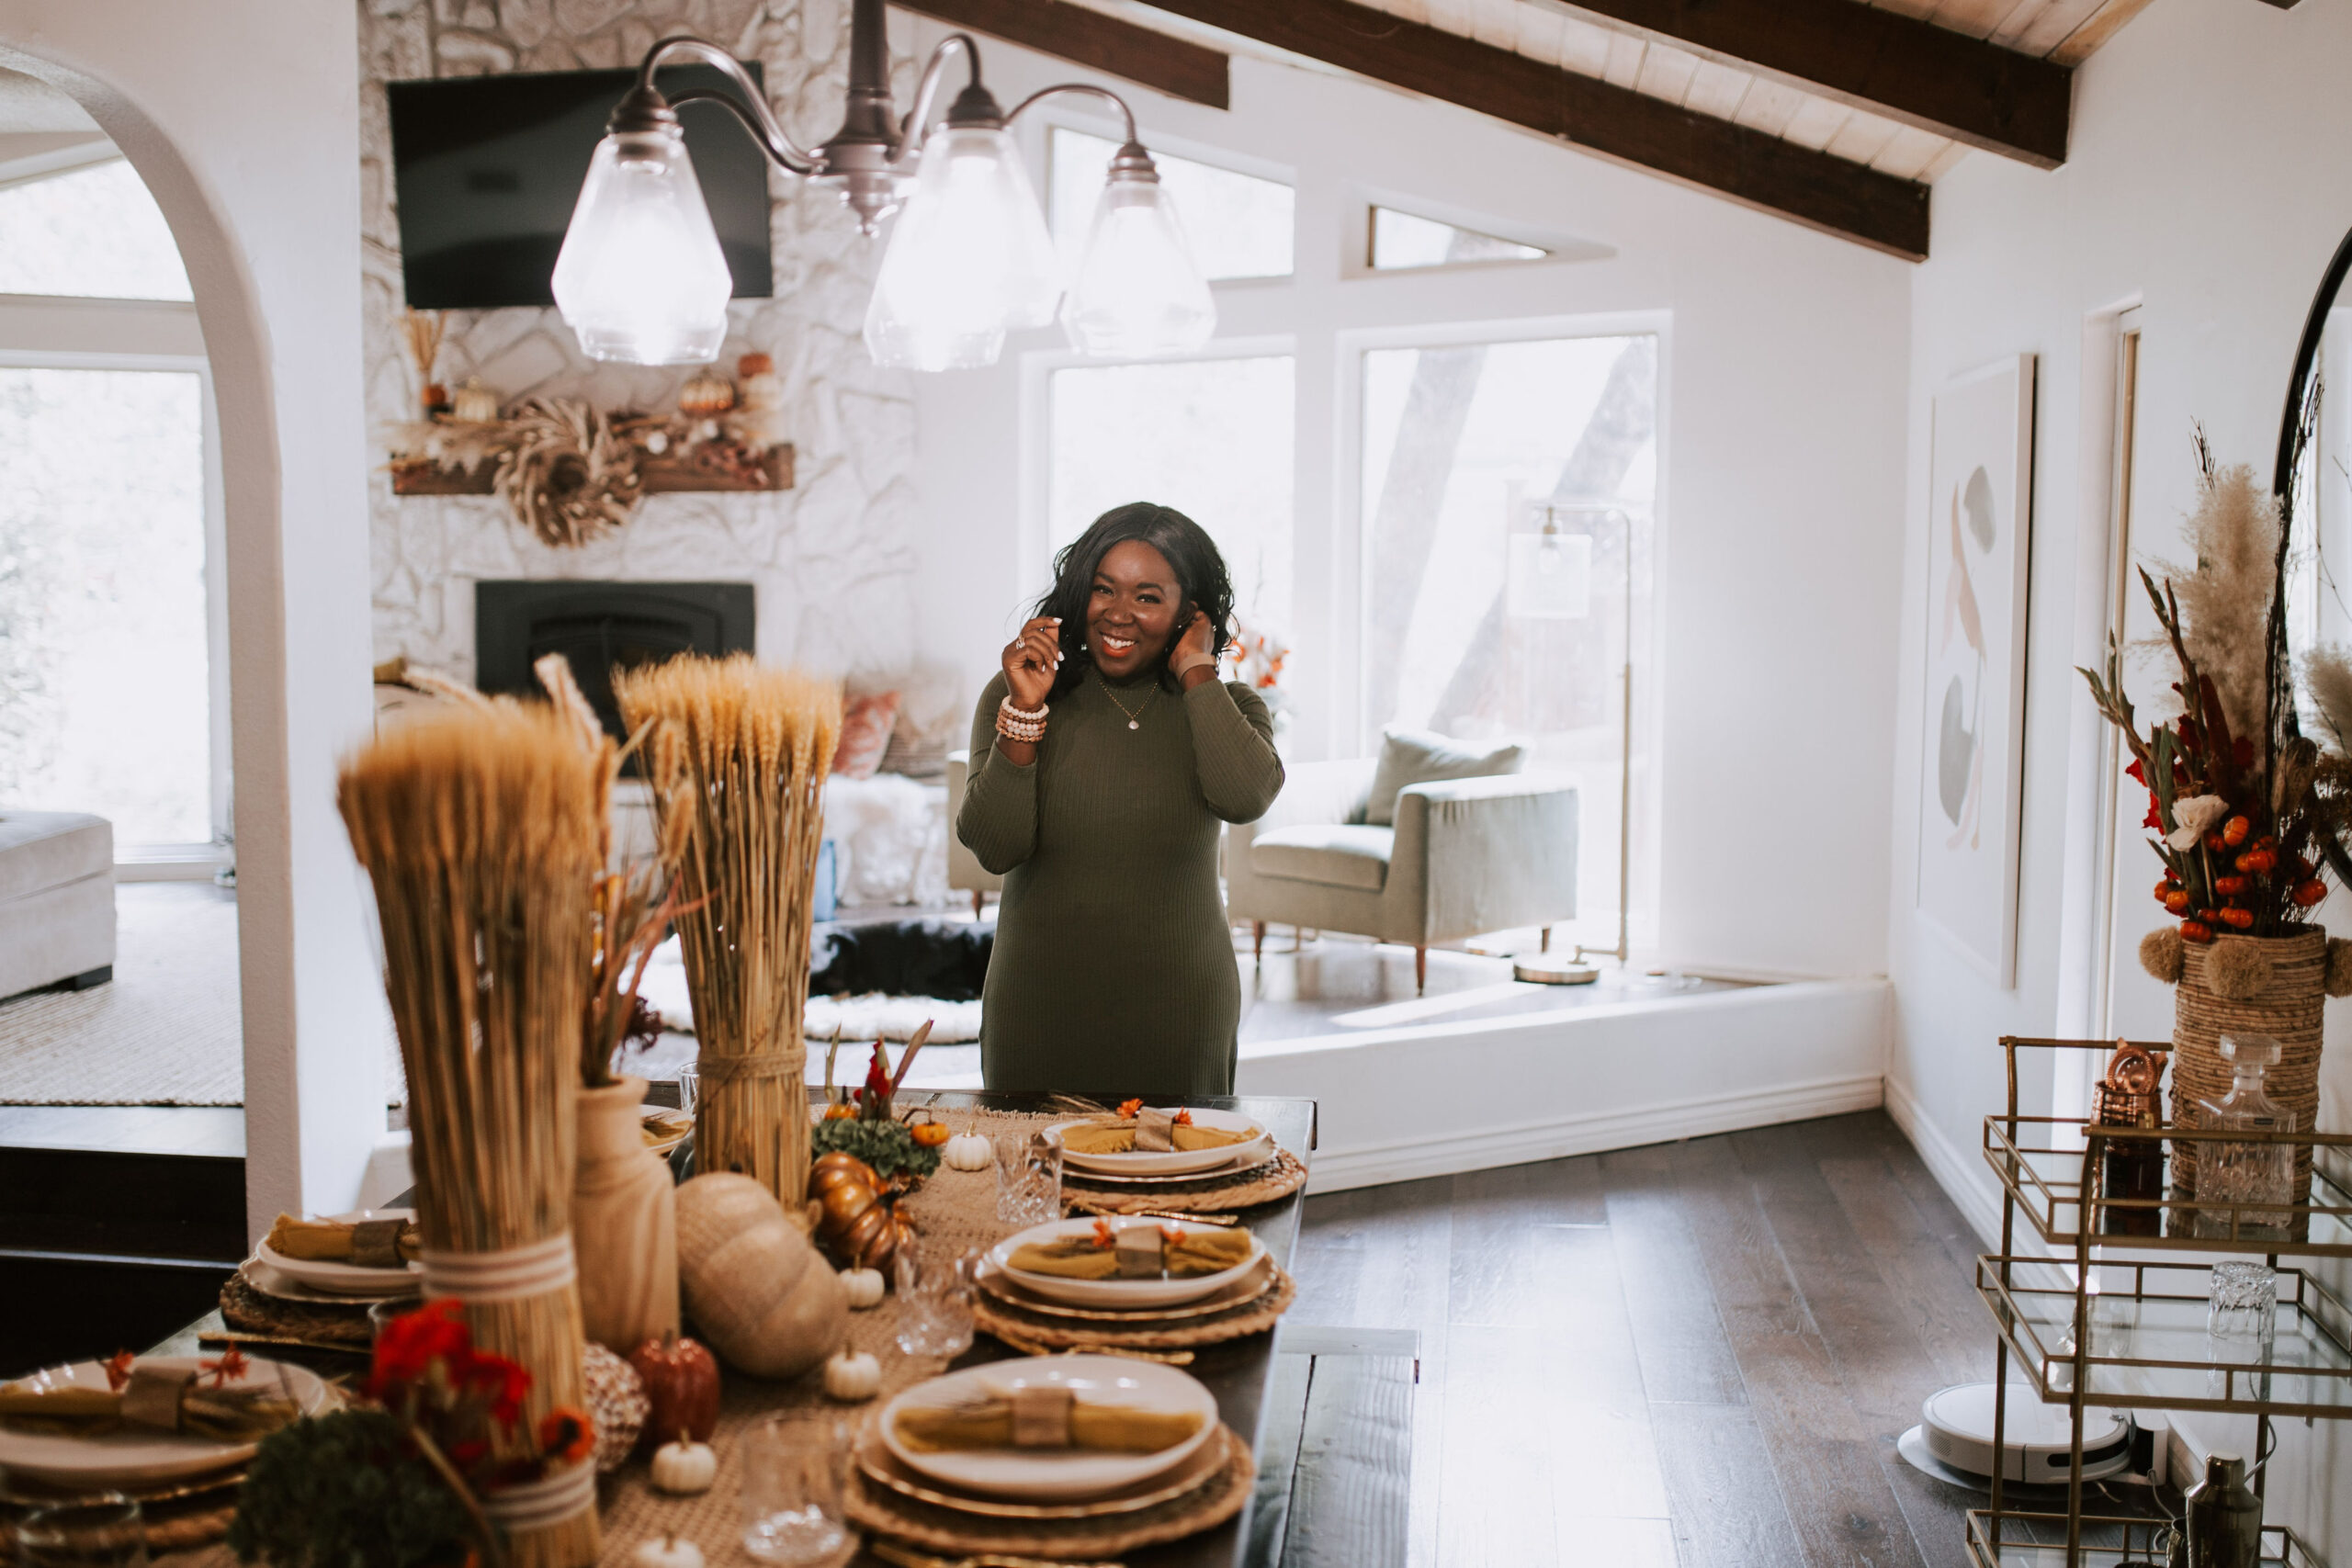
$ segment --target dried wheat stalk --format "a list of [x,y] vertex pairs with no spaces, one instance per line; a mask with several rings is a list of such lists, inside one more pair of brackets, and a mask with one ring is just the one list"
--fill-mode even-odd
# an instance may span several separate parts
[[695,1132],[698,1168],[750,1174],[796,1210],[805,1189],[809,1155],[802,1015],[807,993],[814,878],[822,829],[822,785],[831,767],[842,714],[839,684],[736,657],[721,660],[687,657],[616,675],[615,689],[625,721],[632,732],[655,720],[645,755],[664,843],[700,1052],[701,1093]]
[[[379,912],[388,989],[408,1078],[420,1233],[427,1249],[494,1253],[547,1240],[569,1230],[581,1031],[591,963],[592,906],[610,774],[608,745],[599,755],[553,710],[493,698],[397,726],[344,764],[337,800],[359,861],[370,874]],[[558,1405],[585,1408],[582,1318],[575,1287],[516,1300],[467,1305],[476,1342],[528,1368],[533,1383],[512,1445],[528,1454],[540,1417]],[[512,1537],[513,1568],[587,1568],[598,1556],[599,1534],[594,1512]]]

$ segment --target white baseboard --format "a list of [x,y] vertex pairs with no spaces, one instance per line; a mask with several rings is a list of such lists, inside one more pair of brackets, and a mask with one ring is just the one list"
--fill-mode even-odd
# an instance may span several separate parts
[[1688,1098],[1638,1108],[1332,1152],[1314,1159],[1311,1191],[1321,1193],[1679,1140],[1875,1108],[1882,1103],[1882,1077],[1874,1073],[1792,1085],[1760,1093],[1735,1093]]
[[1997,1250],[2002,1224],[1998,1181],[1979,1150],[1963,1150],[1951,1141],[1924,1111],[1906,1087],[1891,1075],[1885,1080],[1885,1109],[1912,1144],[1926,1167],[1973,1228],[1988,1251]]

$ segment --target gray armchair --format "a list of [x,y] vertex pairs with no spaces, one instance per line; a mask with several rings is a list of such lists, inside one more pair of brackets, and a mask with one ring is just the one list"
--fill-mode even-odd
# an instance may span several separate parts
[[986,869],[961,840],[955,829],[967,781],[970,757],[968,750],[959,750],[946,753],[946,780],[948,795],[946,809],[948,884],[951,889],[971,894],[975,919],[982,913],[986,894],[1001,892],[1002,877]]
[[1566,921],[1575,917],[1579,803],[1575,787],[1558,780],[1515,773],[1407,785],[1398,797],[1394,829],[1364,820],[1376,761],[1366,759],[1292,765],[1283,792],[1265,818],[1227,829],[1225,868],[1229,917],[1253,922],[1261,950],[1267,921],[1351,933],[1415,947],[1417,988],[1425,985],[1427,946],[1484,932]]

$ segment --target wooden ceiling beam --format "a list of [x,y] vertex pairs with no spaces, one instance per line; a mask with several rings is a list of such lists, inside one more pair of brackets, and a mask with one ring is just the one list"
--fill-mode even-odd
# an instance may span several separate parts
[[1153,8],[1418,94],[1454,104],[1905,259],[1925,259],[1928,238],[1928,187],[1609,83],[1550,66],[1517,53],[1343,0],[1150,0]]
[[1063,59],[1177,97],[1219,109],[1229,107],[1229,58],[1220,51],[1059,0],[889,0],[899,8]]
[[2067,156],[2072,68],[1856,0],[1536,0],[1547,9],[1583,19],[1617,24],[1699,54],[2034,166],[2054,169]]

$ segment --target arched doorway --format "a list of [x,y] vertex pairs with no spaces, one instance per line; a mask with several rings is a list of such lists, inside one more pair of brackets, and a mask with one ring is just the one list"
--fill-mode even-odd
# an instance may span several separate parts
[[[224,525],[218,430],[210,373],[188,277],[169,226],[141,177],[83,107],[53,85],[0,70],[0,809],[17,827],[15,853],[46,863],[6,881],[0,943],[29,944],[37,924],[54,957],[6,977],[0,999],[0,1105],[123,1104],[238,1108],[244,1099],[230,807]],[[112,942],[90,927],[102,921],[106,874],[115,880]],[[181,1135],[209,1126],[214,1145],[239,1130],[197,1117]]]

